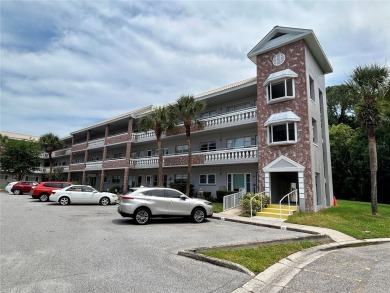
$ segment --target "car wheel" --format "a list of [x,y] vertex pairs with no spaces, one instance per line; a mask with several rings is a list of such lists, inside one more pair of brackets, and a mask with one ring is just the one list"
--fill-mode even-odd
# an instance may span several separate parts
[[111,204],[110,203],[110,199],[106,197],[104,197],[100,199],[100,204],[104,206]]
[[18,189],[16,189],[12,192],[16,195],[22,194],[20,193],[22,192]]
[[192,221],[196,223],[202,223],[205,219],[205,213],[204,209],[200,208],[195,208],[192,213],[191,216]]
[[146,224],[149,222],[150,218],[150,213],[148,209],[144,208],[140,208],[136,210],[134,214],[134,219],[137,224],[142,225]]
[[39,200],[39,201],[43,202],[47,202],[49,199],[49,195],[45,193],[44,193],[40,195]]
[[59,199],[59,203],[62,205],[66,205],[70,204],[70,199],[67,197],[62,197]]

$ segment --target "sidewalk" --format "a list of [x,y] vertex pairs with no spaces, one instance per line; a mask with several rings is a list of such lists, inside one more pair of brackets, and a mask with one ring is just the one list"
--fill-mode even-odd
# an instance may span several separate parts
[[325,244],[292,254],[273,265],[233,292],[237,293],[264,292],[270,293],[277,292],[289,293],[296,292],[357,292],[361,293],[370,292],[389,292],[390,281],[387,277],[390,273],[390,238],[359,240],[337,231],[331,229],[286,223],[275,220],[255,217],[249,218],[237,216],[242,212],[236,208],[228,211],[214,214],[213,218],[223,220],[262,226],[279,229],[283,229],[304,232],[311,234],[328,235],[334,242],[329,244]]

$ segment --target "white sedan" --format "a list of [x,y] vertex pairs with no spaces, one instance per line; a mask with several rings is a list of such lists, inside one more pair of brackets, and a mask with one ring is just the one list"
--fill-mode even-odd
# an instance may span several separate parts
[[15,184],[19,182],[17,181],[13,182],[7,183],[9,184],[5,187],[5,191],[11,194],[13,194],[11,191],[11,190],[14,184],[15,186]]
[[115,204],[118,199],[117,195],[112,193],[106,192],[99,192],[90,186],[84,185],[71,185],[71,186],[58,190],[53,190],[51,195],[49,196],[49,200],[54,202],[58,202],[62,205],[67,205],[71,203],[82,203],[107,205],[111,204]]

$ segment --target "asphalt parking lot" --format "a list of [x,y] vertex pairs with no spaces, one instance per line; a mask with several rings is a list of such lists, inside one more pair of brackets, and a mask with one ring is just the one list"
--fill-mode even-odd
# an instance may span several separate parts
[[27,195],[10,195],[0,192],[1,224],[1,253],[0,257],[1,271],[1,292],[178,292],[231,292],[250,280],[249,275],[177,255],[179,250],[199,247],[291,238],[307,235],[303,233],[274,229],[211,219],[201,224],[194,224],[182,219],[154,219],[148,226],[139,226],[134,224],[131,219],[124,219],[116,212],[117,206],[83,205],[61,206],[55,203],[43,203],[32,199]]

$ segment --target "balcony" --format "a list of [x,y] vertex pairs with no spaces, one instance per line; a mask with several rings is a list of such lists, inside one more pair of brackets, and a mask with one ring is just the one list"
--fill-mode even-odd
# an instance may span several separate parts
[[102,138],[98,139],[92,140],[88,142],[88,150],[91,149],[102,148],[104,146],[105,138]]
[[[253,123],[257,123],[257,107],[253,107],[234,112],[219,115],[208,118],[203,119],[199,119],[204,122],[204,130],[209,130],[234,126],[245,124]],[[152,130],[147,132],[133,133],[132,136],[132,142],[139,142],[155,140],[156,139],[155,132]],[[165,133],[161,136],[165,138]],[[177,126],[183,126],[182,125]]]
[[91,162],[87,162],[85,166],[85,170],[102,170],[102,168],[103,162],[101,161],[89,161]]
[[[250,147],[237,149],[219,150],[210,152],[192,153],[192,166],[211,165],[235,164],[248,163],[258,163],[258,146],[254,146]],[[158,157],[152,157],[148,158],[139,158],[130,160],[130,168],[138,169],[153,168],[158,168]],[[165,155],[163,159],[163,167],[172,166],[184,166],[188,165],[188,154],[176,154],[174,155]]]
[[204,164],[207,165],[232,164],[231,163],[258,163],[258,146],[253,147],[243,148],[237,149],[233,149],[217,151],[205,153]]
[[83,143],[74,144],[71,149],[72,152],[83,151],[86,149],[87,149],[88,144],[87,142],[83,142]]
[[209,130],[217,128],[223,128],[228,127],[234,125],[234,126],[242,124],[252,123],[257,122],[257,113],[256,115],[257,107],[253,107],[247,109],[235,112],[228,113],[204,119],[201,121],[204,121],[204,129]]
[[109,145],[123,143],[129,142],[131,138],[129,134],[126,132],[124,133],[122,133],[115,135],[107,137],[106,144],[107,145]]
[[[136,169],[138,169],[143,168],[141,169],[148,168],[158,168],[158,157],[152,157],[148,158],[144,158],[132,159],[130,161],[130,167]],[[164,165],[164,160],[163,163]]]

